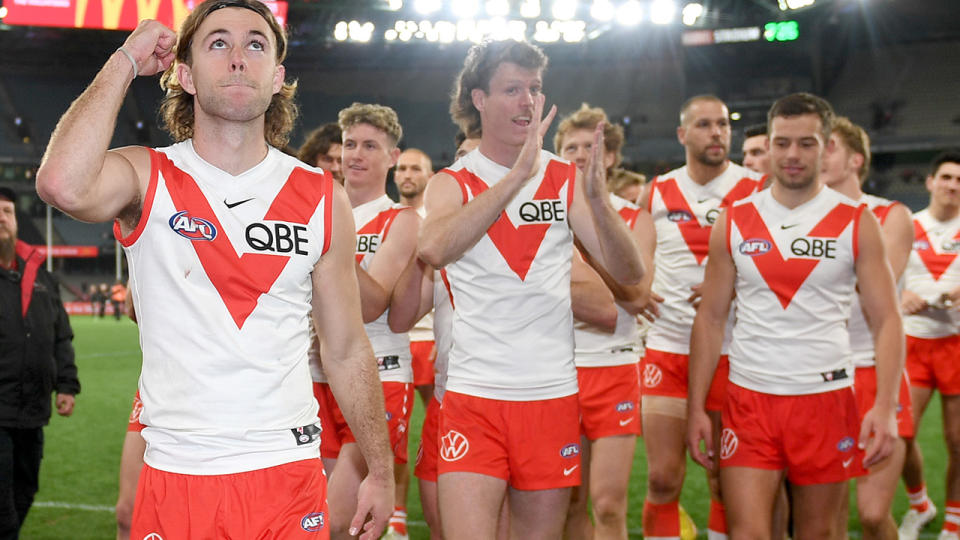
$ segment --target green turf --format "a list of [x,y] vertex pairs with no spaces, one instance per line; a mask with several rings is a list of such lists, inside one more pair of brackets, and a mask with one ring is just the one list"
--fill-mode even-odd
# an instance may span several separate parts
[[[46,431],[46,447],[37,502],[27,519],[21,537],[26,540],[106,539],[115,537],[114,515],[111,510],[115,502],[119,456],[131,402],[139,373],[140,357],[135,324],[128,321],[101,320],[75,316],[72,320],[76,337],[77,360],[83,391],[78,398],[74,415],[69,418],[54,417]],[[920,431],[921,445],[924,449],[930,496],[942,508],[944,490],[943,479],[946,455],[941,431],[939,399],[932,401]],[[704,538],[708,503],[704,475],[700,467],[690,462],[681,502],[693,517]],[[639,538],[645,478],[642,444],[638,448],[631,483],[628,523],[632,538]],[[408,500],[411,539],[428,539],[414,480]],[[410,455],[415,457],[423,410],[418,398],[413,415]],[[898,522],[907,505],[901,488],[895,503],[894,512]],[[859,525],[853,514],[850,521],[851,536],[858,536]],[[942,515],[926,530],[939,531]],[[73,508],[81,504],[88,508]]]

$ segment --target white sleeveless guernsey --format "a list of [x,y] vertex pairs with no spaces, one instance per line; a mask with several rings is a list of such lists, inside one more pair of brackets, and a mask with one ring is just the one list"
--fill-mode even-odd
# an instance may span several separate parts
[[450,351],[452,347],[452,332],[453,306],[450,299],[450,294],[444,270],[435,270],[434,285],[433,335],[435,344],[436,356],[434,363],[434,395],[437,400],[442,402],[446,387],[448,363]]
[[[409,339],[407,332],[398,334],[391,331],[388,324],[389,307],[377,320],[365,324],[365,329],[378,361],[379,373],[382,382],[413,383],[413,377]],[[356,226],[357,239],[356,260],[364,270],[368,269],[374,258],[379,245],[386,240],[396,216],[407,207],[393,202],[386,194],[378,198],[353,208],[353,215]]]
[[[859,294],[854,294],[852,302],[850,319],[848,323],[848,332],[850,336],[850,343],[852,358],[856,368],[875,366],[875,354],[873,336],[863,312]],[[864,193],[858,200],[858,204],[864,204],[874,213],[881,225],[884,223],[891,209],[901,203]]]
[[123,238],[118,224],[113,228],[127,255],[139,324],[143,362],[139,388],[144,407],[145,462],[156,469],[187,474],[229,474],[318,456],[317,404],[312,395],[307,359],[312,288],[311,271],[328,247],[331,235],[332,177],[271,147],[264,161],[235,177],[200,159],[190,140],[151,152],[151,176],[139,223],[131,234]]
[[[938,221],[926,209],[914,214],[913,222],[915,235],[913,248],[904,272],[905,282],[904,287],[929,302],[935,302],[940,296],[960,286],[960,262],[957,257],[960,253],[960,216],[945,222]],[[904,316],[904,332],[910,336],[929,339],[951,336],[959,332],[960,314],[953,310],[934,309],[928,308],[916,314]]]
[[[611,334],[584,322],[574,320],[575,362],[577,367],[602,367],[635,364],[642,354],[640,331],[636,318],[616,303],[617,319],[615,331]],[[635,226],[637,218],[642,210],[632,203],[611,193],[610,195],[611,204],[631,229]]]
[[[762,189],[764,176],[731,162],[723,173],[702,186],[691,179],[685,166],[655,178],[649,185],[647,207],[653,218],[657,236],[654,264],[655,272],[652,290],[665,299],[659,306],[660,314],[647,331],[646,348],[677,354],[689,354],[689,343],[695,309],[688,301],[692,287],[703,282],[711,228],[723,208]],[[723,351],[726,355],[729,338],[729,328],[725,334]]]
[[[572,234],[566,217],[574,196],[576,166],[542,150],[539,171],[528,180],[482,237],[458,259],[445,267],[454,309],[452,332],[453,344],[449,359],[447,390],[485,398],[512,401],[546,400],[571,395],[577,392],[570,290]],[[510,171],[475,151],[463,157],[443,172],[454,177],[460,186],[465,204],[502,179]]]
[[853,385],[853,373],[847,324],[856,281],[857,233],[860,216],[865,207],[833,190],[823,187],[814,198],[793,209],[785,208],[773,198],[769,189],[734,204],[727,215],[727,245],[736,268],[735,302],[736,316],[729,356],[731,382],[757,392],[781,395],[796,395],[826,392]]

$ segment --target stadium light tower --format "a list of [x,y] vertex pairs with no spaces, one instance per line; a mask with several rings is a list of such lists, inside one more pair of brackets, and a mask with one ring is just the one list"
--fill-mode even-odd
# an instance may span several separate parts
[[391,11],[396,11],[400,10],[403,6],[403,0],[386,0],[387,9]]
[[650,19],[654,24],[665,25],[670,24],[676,16],[676,5],[674,0],[654,0],[650,5]]
[[595,20],[602,21],[611,21],[615,13],[615,9],[610,0],[594,0],[591,6],[590,13]]
[[695,2],[694,3],[690,3],[684,6],[681,13],[683,23],[688,26],[693,26],[702,15],[703,15],[704,9],[702,4]]
[[626,0],[617,10],[617,21],[621,24],[627,26],[633,26],[638,24],[641,22],[643,14],[642,7],[638,0]]

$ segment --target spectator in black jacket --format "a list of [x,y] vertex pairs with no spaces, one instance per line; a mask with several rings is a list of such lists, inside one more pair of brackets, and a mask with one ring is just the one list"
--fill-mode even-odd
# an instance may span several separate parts
[[39,252],[27,244],[17,240],[17,221],[15,215],[15,194],[10,188],[0,187],[0,540],[15,539],[37,492],[43,441],[43,426],[47,424],[51,413],[51,393],[56,390],[56,406],[58,414],[69,417],[74,407],[74,397],[80,389],[72,344],[73,332],[59,296],[58,283],[42,266],[43,258]]

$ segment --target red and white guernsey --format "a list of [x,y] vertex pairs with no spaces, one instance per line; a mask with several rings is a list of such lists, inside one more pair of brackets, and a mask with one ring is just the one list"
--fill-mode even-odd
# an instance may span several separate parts
[[[445,267],[454,309],[452,330],[453,344],[449,359],[447,390],[485,398],[512,401],[544,400],[567,396],[577,392],[570,290],[570,272],[573,240],[567,217],[574,194],[576,166],[542,150],[539,171],[528,180],[482,237],[458,259]],[[510,170],[490,160],[477,151],[464,156],[444,172],[454,177],[460,186],[465,204],[502,179]]]
[[113,229],[125,250],[131,276],[133,300],[138,317],[143,361],[139,390],[142,398],[146,464],[161,470],[200,475],[236,473],[318,456],[317,404],[312,394],[307,359],[312,289],[311,271],[330,244],[333,177],[271,147],[262,163],[235,177],[200,159],[190,140],[151,152],[151,176],[139,223],[132,233],[122,238],[118,224]]
[[[677,354],[689,354],[689,340],[696,309],[688,302],[692,286],[702,283],[709,249],[709,237],[712,226],[723,208],[762,189],[764,176],[731,162],[723,173],[704,185],[694,182],[689,176],[686,166],[657,177],[650,183],[647,207],[654,221],[657,237],[654,264],[655,272],[652,290],[665,299],[660,306],[660,315],[647,331],[646,348]],[[723,350],[725,355],[729,336],[726,332]]]
[[727,245],[736,268],[735,300],[736,318],[729,353],[731,382],[757,392],[781,395],[796,395],[826,392],[853,385],[853,370],[847,324],[855,291],[858,225],[863,206],[832,189],[822,188],[814,198],[793,209],[785,208],[773,198],[769,189],[734,204],[728,212]]
[[[913,224],[915,233],[913,249],[904,272],[905,282],[904,287],[931,303],[936,302],[940,296],[960,286],[960,262],[957,257],[960,253],[960,216],[945,222],[938,221],[926,209],[913,215]],[[904,316],[904,332],[910,336],[929,339],[949,336],[959,333],[957,313],[953,310],[933,309],[928,308],[914,315]]]
[[[388,324],[389,307],[377,320],[365,324],[365,329],[378,361],[379,373],[382,382],[413,383],[413,375],[408,333],[397,334],[391,331]],[[356,226],[357,239],[356,260],[364,270],[368,269],[374,258],[378,247],[388,236],[394,220],[399,213],[408,207],[397,204],[385,194],[378,198],[353,208],[353,215]]]
[[[575,361],[577,367],[603,367],[633,364],[637,362],[642,351],[639,326],[635,317],[617,304],[617,322],[615,330],[612,334],[581,321],[574,321]],[[610,193],[611,204],[624,220],[629,228],[633,228],[641,210],[637,205]]]
[[435,274],[433,299],[434,303],[433,318],[432,323],[436,354],[434,361],[434,397],[441,403],[446,390],[446,385],[449,356],[452,345],[452,329],[453,309],[444,271],[434,270]]
[[[875,366],[875,356],[873,336],[862,310],[859,294],[854,294],[851,310],[851,315],[848,325],[848,330],[853,361],[856,368]],[[858,204],[865,204],[874,214],[882,225],[885,221],[891,209],[901,203],[872,195],[864,194],[858,200]]]

